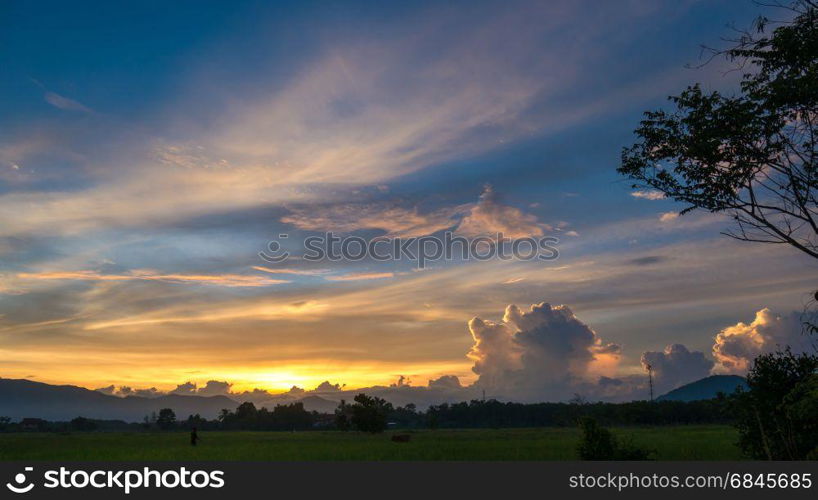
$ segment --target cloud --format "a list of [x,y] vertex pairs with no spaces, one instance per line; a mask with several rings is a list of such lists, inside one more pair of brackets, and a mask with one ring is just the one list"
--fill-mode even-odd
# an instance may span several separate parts
[[306,269],[284,268],[273,268],[262,266],[253,266],[252,269],[273,274],[287,274],[309,276],[318,276],[332,272],[328,269]]
[[134,396],[152,398],[161,396],[167,394],[164,392],[159,390],[154,387],[143,389],[134,389],[129,386],[121,386],[117,387],[113,385],[96,389],[95,390],[107,395],[122,397]]
[[615,344],[603,344],[601,339],[566,306],[552,306],[546,303],[531,305],[530,311],[523,311],[514,305],[507,306],[502,322],[486,321],[476,317],[471,320],[468,326],[475,343],[467,356],[474,361],[473,370],[479,377],[475,384],[503,397],[525,400],[543,400],[564,398],[571,395],[572,387],[593,376],[594,372],[599,369],[611,370],[619,360],[620,347]]
[[124,274],[108,274],[90,270],[81,270],[77,271],[50,271],[30,273],[19,273],[15,276],[20,280],[31,281],[54,280],[85,281],[129,281],[134,280],[157,281],[180,284],[189,283],[193,284],[216,285],[230,287],[258,287],[289,283],[290,281],[286,280],[270,279],[264,276],[231,274],[208,275],[186,274],[165,274],[150,270],[134,270]]
[[499,203],[495,192],[491,185],[486,185],[479,198],[479,202],[470,209],[457,227],[457,233],[472,238],[482,236],[494,237],[501,232],[505,237],[514,239],[528,237],[535,237],[542,236],[545,230],[552,230],[551,226],[539,222],[536,216],[527,214],[516,208]]
[[[291,224],[300,229],[318,231],[350,232],[369,229],[383,230],[386,237],[401,238],[418,237],[453,228],[457,234],[472,238],[482,236],[495,237],[499,232],[509,239],[543,235],[544,231],[554,229],[549,225],[541,222],[532,214],[528,214],[517,208],[500,203],[492,186],[486,185],[477,202],[448,207],[422,214],[417,207],[409,209],[384,203],[294,207],[289,208],[290,213],[281,218],[282,222]],[[576,232],[568,231],[570,235],[577,236]]]
[[638,190],[630,193],[631,196],[637,198],[651,200],[660,200],[665,198],[665,196],[662,192],[655,190]]
[[187,395],[195,395],[197,391],[197,384],[189,381],[182,384],[178,384],[176,388],[169,392],[170,394]]
[[744,375],[752,365],[753,359],[761,354],[772,352],[789,346],[793,352],[798,353],[811,349],[811,341],[815,340],[804,333],[803,323],[804,319],[800,313],[794,312],[787,315],[781,315],[774,313],[767,307],[756,312],[754,320],[749,324],[741,322],[723,329],[715,337],[712,351],[717,364],[714,371],[721,373],[732,373]]
[[209,380],[204,387],[199,388],[196,392],[197,395],[206,396],[225,395],[229,395],[232,384],[225,381]]
[[50,91],[46,91],[43,97],[46,102],[59,109],[67,111],[73,111],[87,113],[92,113],[92,110],[76,100],[71,99]]
[[640,257],[629,260],[628,263],[635,266],[648,266],[653,265],[667,261],[670,259],[666,256],[658,255],[650,255],[648,256]]
[[49,90],[39,81],[33,78],[29,78],[31,82],[43,91],[43,99],[49,104],[59,109],[67,111],[73,111],[87,113],[94,113],[91,109],[79,102],[61,95]]
[[641,357],[641,364],[646,369],[649,364],[652,368],[658,393],[665,392],[690,382],[706,377],[713,367],[713,361],[709,359],[701,351],[689,351],[683,344],[668,345],[662,352],[650,351],[644,352]]
[[326,280],[331,281],[347,281],[372,280],[390,278],[394,277],[394,273],[390,272],[381,272],[377,273],[354,273],[342,275],[325,277]]
[[342,385],[338,384],[332,384],[328,381],[324,381],[315,388],[312,392],[319,393],[334,392],[338,392],[342,390]]
[[453,375],[444,375],[436,379],[428,380],[428,387],[432,389],[459,389],[463,387],[458,377]]
[[679,213],[677,212],[672,211],[668,212],[665,212],[661,214],[660,213],[659,221],[664,223],[673,221],[679,217]]
[[381,204],[343,204],[326,207],[315,206],[290,208],[290,214],[280,218],[282,222],[290,224],[300,229],[318,231],[351,232],[360,230],[373,229],[385,231],[386,237],[399,238],[406,238],[423,236],[454,227],[458,223],[454,218],[463,207],[441,210],[425,214],[418,213],[417,208],[409,209]]
[[149,387],[151,388],[137,389],[133,390],[133,395],[137,396],[142,397],[152,398],[160,396],[164,394],[155,387]]

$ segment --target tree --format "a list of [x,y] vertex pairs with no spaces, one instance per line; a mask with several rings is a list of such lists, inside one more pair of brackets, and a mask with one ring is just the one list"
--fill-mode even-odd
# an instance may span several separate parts
[[77,431],[92,431],[97,429],[97,424],[93,421],[87,418],[79,416],[70,421],[70,428]]
[[346,404],[346,401],[342,399],[339,404],[335,411],[335,424],[336,428],[342,431],[348,431],[351,426],[351,406]]
[[698,84],[669,99],[677,106],[675,112],[649,111],[635,132],[640,141],[624,150],[618,172],[635,181],[634,188],[652,188],[675,200],[688,205],[681,214],[697,209],[730,214],[736,227],[723,233],[739,240],[789,245],[814,258],[818,258],[818,207],[815,202],[818,188],[818,3],[812,0],[798,0],[791,5],[795,18],[769,32],[769,20],[759,17],[754,26],[756,32],[742,32],[731,49],[713,52],[739,64],[743,74],[740,90],[735,96],[703,91]]
[[617,439],[610,430],[600,426],[596,420],[590,417],[582,417],[579,421],[581,433],[581,439],[577,451],[581,460],[649,460],[652,452],[635,446],[630,441]]
[[787,349],[782,351],[762,355],[756,358],[747,377],[748,390],[739,392],[735,401],[736,426],[739,432],[739,445],[747,456],[757,459],[780,460],[803,460],[818,447],[818,384],[816,380],[818,368],[818,356],[806,353],[796,355]]
[[169,408],[165,408],[160,410],[156,419],[156,423],[159,428],[163,430],[167,430],[171,429],[175,426],[176,422],[176,416],[173,410]]
[[0,416],[0,432],[5,431],[9,426],[11,422],[11,418],[6,416]]
[[351,424],[358,430],[364,432],[376,433],[383,432],[387,426],[387,417],[393,410],[392,404],[378,397],[372,397],[362,393],[354,397],[355,404],[350,405],[352,413]]

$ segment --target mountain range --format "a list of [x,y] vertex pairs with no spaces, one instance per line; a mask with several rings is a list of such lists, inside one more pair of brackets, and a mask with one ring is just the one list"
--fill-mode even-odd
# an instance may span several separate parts
[[[79,416],[96,419],[138,422],[147,416],[164,408],[172,408],[179,419],[186,419],[188,415],[197,414],[209,419],[217,418],[222,409],[234,409],[242,402],[223,395],[209,396],[169,394],[151,398],[136,396],[119,397],[71,385],[53,385],[22,379],[0,379],[0,416],[6,416],[15,421],[28,417],[40,418],[53,421],[67,421]],[[746,386],[746,380],[742,377],[730,375],[715,375],[687,384],[658,397],[658,401],[688,401],[713,398],[720,392],[731,394],[738,386]],[[400,388],[381,387],[369,388],[370,395],[383,397],[398,407],[415,401],[421,409],[430,405],[454,401],[452,392],[405,386]],[[332,413],[337,406],[340,399],[351,401],[357,391],[338,391],[334,393],[292,395],[285,393],[263,401],[257,401],[255,406],[271,408],[278,404],[301,402],[308,411]]]
[[121,397],[106,395],[96,391],[69,385],[51,385],[23,379],[0,379],[0,416],[6,416],[16,420],[28,417],[33,417],[56,421],[70,420],[78,416],[82,416],[95,419],[120,420],[131,422],[141,421],[144,417],[163,408],[172,408],[179,419],[183,419],[192,414],[198,414],[207,418],[215,418],[223,408],[234,409],[240,404],[225,396],[199,396],[165,395],[154,398],[148,398],[135,396]]
[[729,394],[733,393],[738,387],[746,388],[746,378],[734,375],[713,375],[679,387],[657,398],[658,401],[690,401],[715,398],[720,393]]

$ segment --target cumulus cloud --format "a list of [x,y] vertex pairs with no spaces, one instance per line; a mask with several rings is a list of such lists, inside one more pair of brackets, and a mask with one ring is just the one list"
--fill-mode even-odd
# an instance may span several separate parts
[[716,367],[714,371],[721,373],[745,374],[751,366],[753,360],[756,356],[789,346],[795,353],[804,352],[811,347],[810,340],[814,340],[804,333],[802,324],[803,320],[801,314],[794,312],[787,315],[776,314],[767,308],[756,311],[755,319],[749,325],[741,322],[723,329],[715,337],[713,348],[713,355],[716,360]]
[[155,387],[149,387],[151,388],[138,389],[134,390],[133,395],[141,397],[145,397],[149,398],[158,397],[164,394]]
[[174,390],[170,391],[170,394],[189,395],[195,395],[197,390],[197,384],[189,381],[182,384],[177,385],[177,386]]
[[342,390],[342,385],[338,384],[333,384],[328,381],[324,381],[315,388],[313,392],[317,393],[334,392],[338,392]]
[[135,396],[152,398],[166,394],[153,387],[145,389],[134,389],[129,386],[123,386],[117,387],[114,385],[108,385],[110,386],[95,389],[95,391],[108,395],[120,397]]
[[659,392],[665,392],[690,382],[706,377],[713,367],[713,361],[709,359],[701,351],[691,351],[685,346],[681,344],[668,345],[662,352],[650,351],[644,352],[641,357],[641,364],[646,370],[649,365],[653,371],[655,383]]
[[444,375],[436,379],[429,380],[428,387],[434,389],[459,389],[463,387],[458,377],[453,375]]
[[229,395],[232,384],[225,381],[209,380],[204,387],[199,388],[196,392],[199,395],[206,396],[225,395]]
[[571,396],[574,387],[587,381],[601,370],[607,371],[614,368],[619,359],[620,347],[615,344],[605,344],[590,327],[578,319],[568,307],[542,303],[531,306],[530,311],[523,311],[513,304],[507,307],[502,321],[495,322],[474,318],[469,322],[469,329],[475,342],[468,355],[474,362],[473,370],[479,377],[475,385],[483,387],[495,394],[508,398],[523,400],[537,400],[560,399]]

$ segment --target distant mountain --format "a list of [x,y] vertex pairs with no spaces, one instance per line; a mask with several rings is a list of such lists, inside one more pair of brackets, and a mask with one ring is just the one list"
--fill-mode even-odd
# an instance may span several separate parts
[[197,413],[206,418],[215,418],[223,408],[234,410],[239,403],[225,396],[213,396],[209,397],[197,396],[167,395],[154,398],[131,396],[123,398],[109,395],[79,387],[67,385],[56,386],[23,379],[0,379],[0,416],[7,416],[15,420],[27,417],[40,418],[55,421],[70,420],[78,416],[96,419],[123,420],[130,422],[141,421],[145,416],[164,408],[171,408],[180,420]]
[[255,405],[258,407],[266,407],[271,410],[278,405],[285,405],[299,402],[303,404],[305,410],[310,411],[316,411],[320,413],[332,414],[339,405],[339,401],[327,399],[316,395],[309,395],[301,398],[291,398],[277,397],[262,401]]
[[682,386],[656,398],[660,401],[689,401],[709,399],[715,398],[719,392],[730,394],[740,387],[746,387],[746,378],[733,375],[713,375]]

